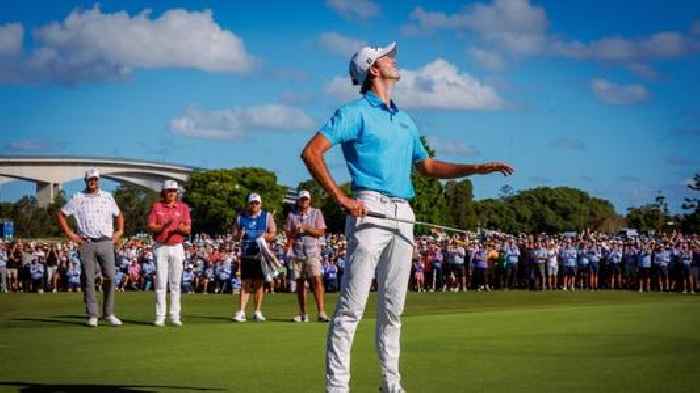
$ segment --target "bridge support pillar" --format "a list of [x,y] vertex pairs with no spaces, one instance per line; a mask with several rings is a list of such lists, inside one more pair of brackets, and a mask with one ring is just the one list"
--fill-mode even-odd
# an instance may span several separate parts
[[38,182],[36,185],[36,197],[39,207],[46,207],[53,202],[55,198],[61,190],[61,184],[56,183],[52,183]]

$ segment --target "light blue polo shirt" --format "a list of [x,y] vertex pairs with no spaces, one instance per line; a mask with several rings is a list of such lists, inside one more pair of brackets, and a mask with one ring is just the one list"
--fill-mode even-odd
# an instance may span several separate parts
[[408,114],[398,109],[393,101],[388,106],[372,92],[367,92],[364,96],[339,108],[332,117],[320,130],[332,145],[340,144],[351,176],[352,191],[371,190],[392,196],[407,199],[413,198],[415,194],[411,179],[411,175],[414,163],[428,158],[428,154],[420,140],[417,128]]

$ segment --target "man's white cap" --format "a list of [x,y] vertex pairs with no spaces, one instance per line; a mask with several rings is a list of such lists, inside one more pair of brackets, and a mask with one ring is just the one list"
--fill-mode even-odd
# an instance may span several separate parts
[[174,180],[173,180],[167,179],[169,180],[165,180],[162,186],[162,190],[179,189],[178,183]]
[[84,179],[96,178],[99,178],[100,176],[99,170],[95,168],[89,168],[85,173]]
[[352,56],[349,67],[349,72],[353,85],[360,85],[365,81],[369,69],[378,58],[388,55],[391,56],[395,56],[396,52],[396,42],[392,42],[387,46],[383,48],[371,47],[363,47]]
[[300,190],[298,197],[299,199],[304,198],[312,199],[311,198],[310,192],[306,190],[302,190],[301,192]]
[[262,203],[262,200],[260,195],[256,193],[251,193],[248,197],[248,203],[256,201]]

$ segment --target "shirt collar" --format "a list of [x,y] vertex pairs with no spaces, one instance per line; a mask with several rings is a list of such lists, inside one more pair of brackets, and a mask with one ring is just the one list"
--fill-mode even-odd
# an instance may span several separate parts
[[397,112],[400,111],[392,99],[388,107],[373,91],[368,91],[364,94],[364,98],[374,107],[379,107],[386,110],[393,112]]

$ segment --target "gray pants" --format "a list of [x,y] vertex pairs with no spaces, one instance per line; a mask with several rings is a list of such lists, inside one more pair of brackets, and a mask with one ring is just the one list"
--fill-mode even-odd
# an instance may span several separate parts
[[0,292],[7,292],[7,271],[6,267],[0,267]]
[[82,277],[84,289],[84,299],[88,316],[98,318],[99,314],[95,292],[95,273],[98,262],[101,267],[103,296],[102,316],[107,317],[114,314],[114,286],[112,283],[115,273],[115,263],[114,248],[111,241],[103,241],[99,242],[85,243],[80,247],[80,257],[82,265]]

